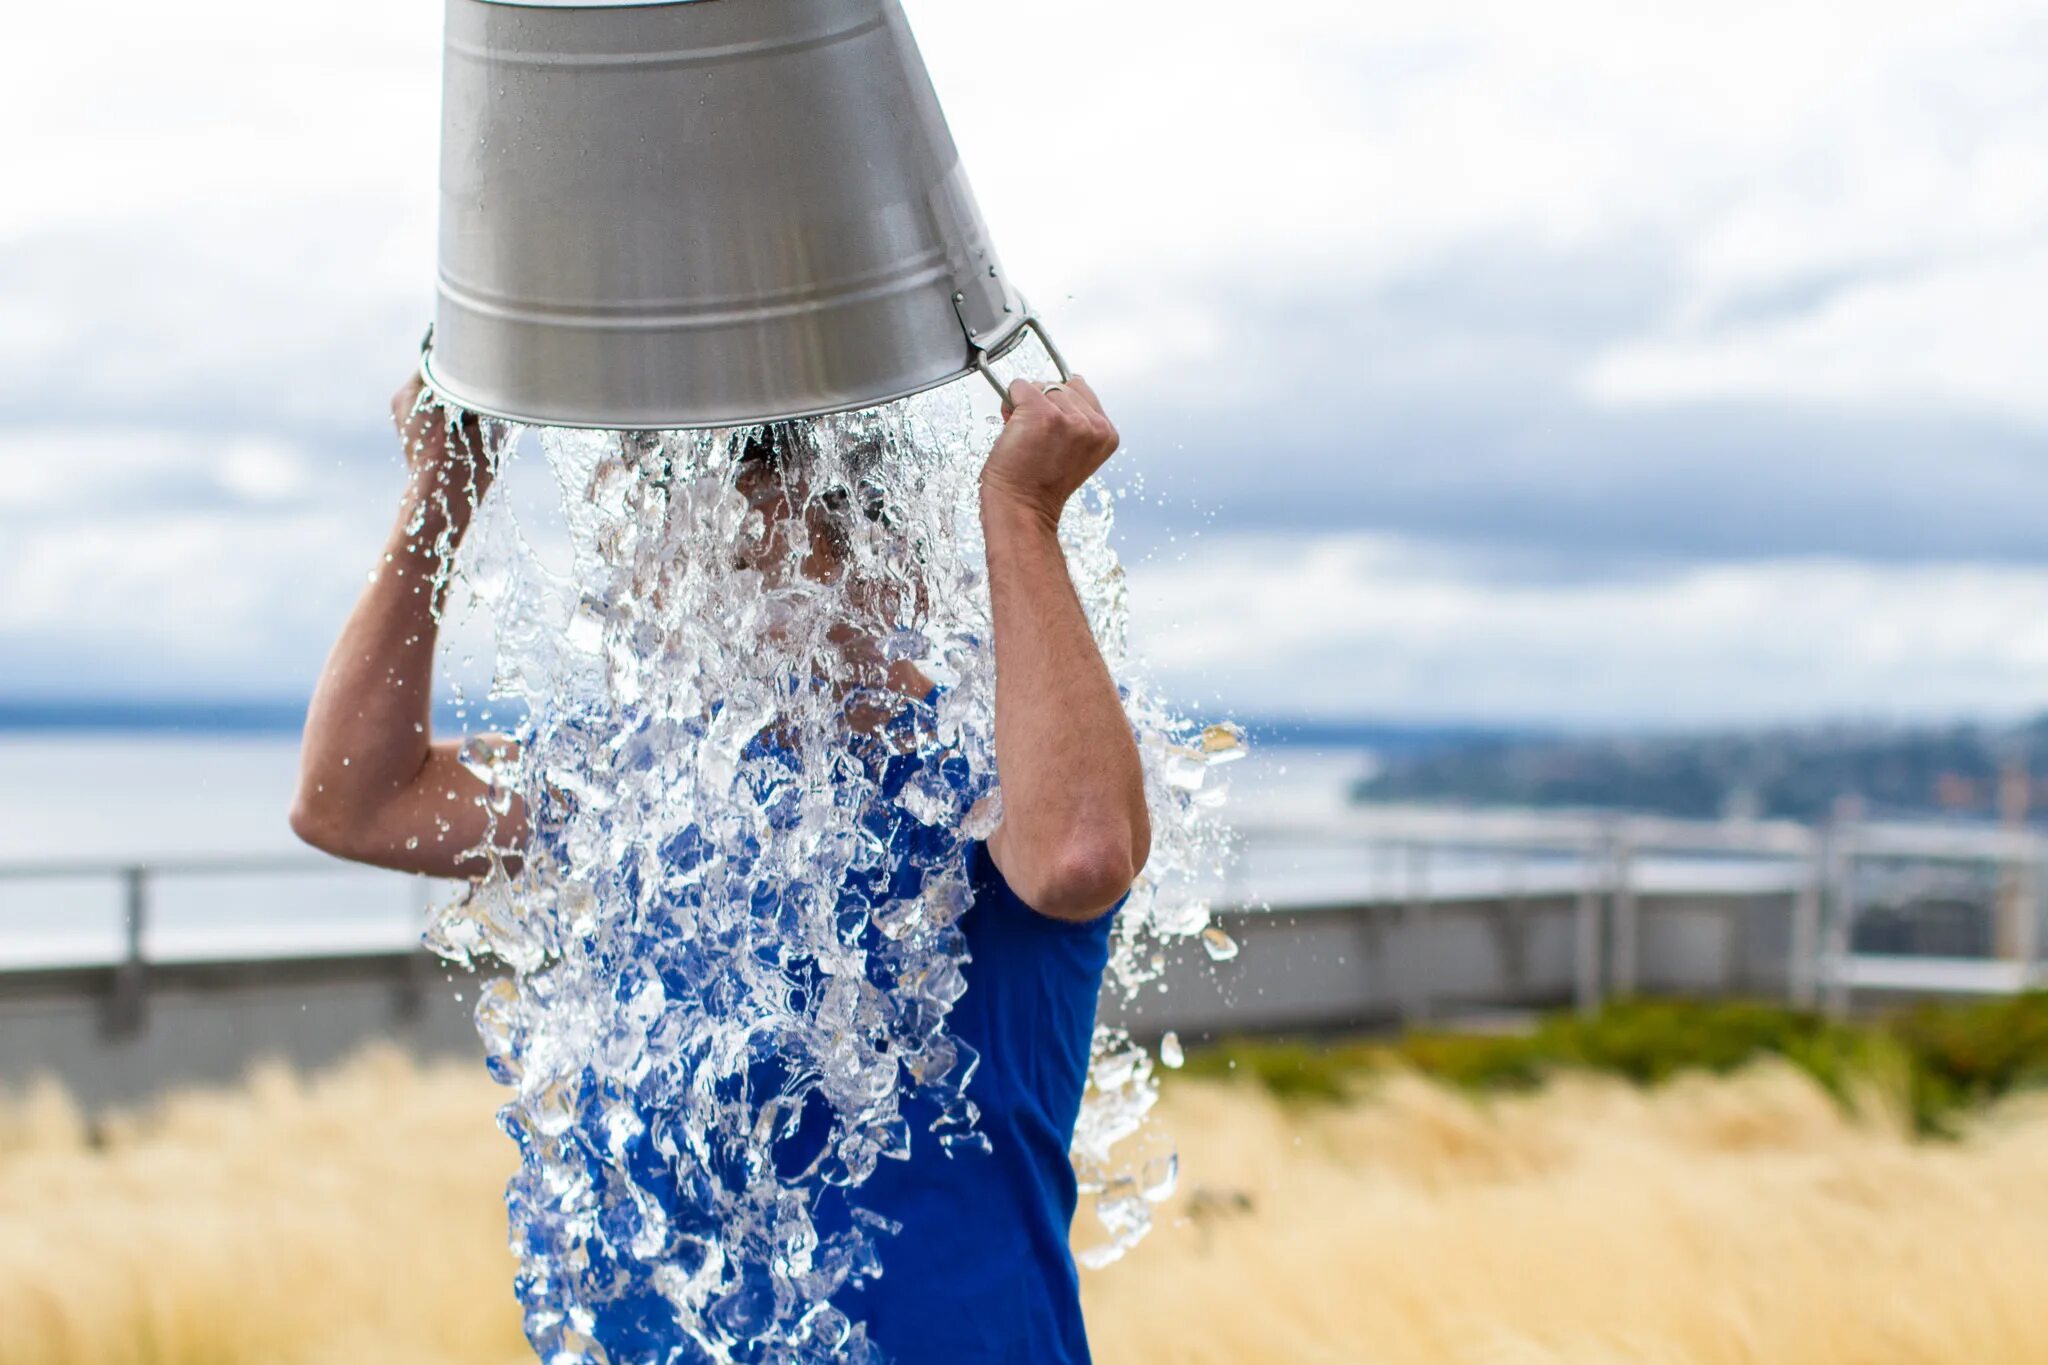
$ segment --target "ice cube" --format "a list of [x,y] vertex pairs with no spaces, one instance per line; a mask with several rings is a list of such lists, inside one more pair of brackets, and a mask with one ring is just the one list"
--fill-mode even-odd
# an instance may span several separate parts
[[1212,924],[1201,932],[1202,943],[1209,957],[1216,962],[1227,962],[1237,958],[1239,951],[1239,946],[1229,933],[1219,926]]

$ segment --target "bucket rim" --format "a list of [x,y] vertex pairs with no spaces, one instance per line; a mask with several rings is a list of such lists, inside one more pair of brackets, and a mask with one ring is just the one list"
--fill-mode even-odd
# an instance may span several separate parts
[[[1035,314],[1027,310],[1018,317],[1008,333],[990,347],[973,346],[964,366],[942,376],[881,396],[789,412],[692,423],[644,424],[622,425],[590,421],[553,420],[518,414],[466,399],[456,386],[447,385],[435,373],[432,362],[434,327],[430,323],[421,341],[419,375],[428,388],[469,414],[522,426],[574,430],[695,431],[727,429],[831,416],[879,407],[926,393],[980,372],[1000,393],[1001,387],[988,367],[1013,353],[1028,335],[1038,335],[1063,377],[1067,376],[1066,364]],[[701,3],[705,0],[658,0],[662,3]],[[482,0],[486,3],[507,3],[511,0]],[[635,3],[656,3],[656,0],[631,0]]]
[[712,0],[472,0],[472,2],[519,8],[576,9],[656,8],[695,3],[710,3]]

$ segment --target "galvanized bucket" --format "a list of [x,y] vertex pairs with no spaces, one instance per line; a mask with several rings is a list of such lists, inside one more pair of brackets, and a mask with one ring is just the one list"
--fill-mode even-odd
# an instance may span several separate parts
[[1037,326],[1000,267],[899,0],[447,0],[438,301],[424,364],[431,385],[469,410],[537,424],[637,428],[721,426],[847,410],[906,396],[982,368]]

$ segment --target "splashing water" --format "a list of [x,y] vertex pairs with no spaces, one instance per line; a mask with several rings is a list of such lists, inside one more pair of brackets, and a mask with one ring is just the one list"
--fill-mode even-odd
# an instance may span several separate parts
[[[529,1338],[550,1365],[619,1360],[597,1339],[688,1340],[707,1361],[874,1359],[863,1330],[828,1302],[843,1283],[886,1272],[888,1228],[858,1212],[858,1188],[878,1164],[922,1144],[985,1145],[965,1089],[977,1060],[946,1028],[963,983],[966,854],[1002,817],[994,763],[992,631],[976,487],[990,429],[972,380],[873,411],[769,428],[643,433],[485,427],[492,458],[504,465],[537,444],[557,488],[568,561],[551,567],[501,495],[478,509],[457,573],[497,641],[491,697],[524,713],[512,736],[464,747],[494,823],[522,804],[531,830],[525,849],[484,847],[493,871],[431,924],[429,946],[458,964],[493,958],[509,970],[483,987],[475,1011],[493,1075],[516,1092],[499,1116],[523,1157],[507,1195]],[[1127,655],[1124,574],[1110,546],[1113,494],[1094,481],[1075,498],[1061,526],[1073,578],[1141,741],[1155,829],[1150,863],[1118,919],[1106,989],[1129,997],[1163,970],[1167,943],[1217,932],[1192,887],[1228,854],[1214,769],[1245,752],[1240,730],[1178,722],[1136,676]],[[1120,1028],[1099,1027],[1072,1159],[1103,1233],[1079,1259],[1105,1265],[1140,1240],[1178,1173],[1170,1142],[1147,1122],[1156,1093],[1151,1057]]]

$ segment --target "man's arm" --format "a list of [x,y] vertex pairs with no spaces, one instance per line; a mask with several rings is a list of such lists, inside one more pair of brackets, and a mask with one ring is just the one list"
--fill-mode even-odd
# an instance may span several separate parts
[[1028,905],[1052,918],[1079,922],[1099,916],[1125,894],[1150,855],[1150,829],[1138,751],[1118,694],[1071,581],[1056,529],[1067,498],[1115,452],[1119,438],[1090,387],[1078,377],[1047,392],[1024,380],[1012,385],[1003,431],[981,476],[981,504],[993,605],[996,666],[996,753],[1005,817],[990,841],[990,852],[1006,880]]
[[489,834],[497,848],[516,849],[525,842],[525,814],[517,799],[492,830],[485,805],[486,785],[461,764],[458,744],[431,740],[432,671],[447,565],[493,475],[476,419],[467,417],[451,442],[446,412],[437,405],[419,409],[420,381],[415,376],[393,397],[393,416],[405,445],[410,478],[380,563],[344,626],[313,696],[302,744],[300,779],[290,823],[301,839],[338,857],[433,876],[475,876],[489,869],[483,857],[464,856]]

